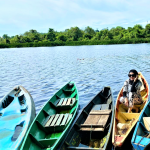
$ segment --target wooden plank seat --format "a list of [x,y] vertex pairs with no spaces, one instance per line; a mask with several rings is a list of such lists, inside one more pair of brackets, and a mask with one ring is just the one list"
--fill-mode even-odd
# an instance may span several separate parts
[[92,110],[90,113],[90,115],[109,115],[110,114],[112,110]]
[[92,128],[88,127],[82,127],[81,126],[80,131],[104,131],[104,128],[98,128],[90,127]]
[[92,109],[93,110],[108,110],[109,108],[109,104],[96,104],[98,105],[94,105]]
[[52,131],[62,131],[67,124],[68,124],[72,117],[72,114],[54,114],[56,115],[51,115],[48,119],[44,126],[47,130]]
[[67,106],[65,105],[69,106],[67,105],[73,105],[76,99],[74,98],[61,98],[56,105],[59,106]]
[[83,131],[104,131],[106,125],[110,114],[111,112],[111,110],[91,110],[91,113],[90,111],[89,115],[83,125],[82,123],[81,126],[80,130]]
[[[73,146],[69,146],[68,145],[67,150],[93,150],[98,148],[87,147],[77,147]],[[103,150],[103,148],[99,148],[97,149],[99,150]]]
[[61,98],[59,99],[54,103],[55,107],[63,109],[70,109],[75,105],[76,101],[76,99],[74,98]]
[[63,89],[63,92],[67,94],[72,94],[75,90],[75,88],[70,88],[72,89]]

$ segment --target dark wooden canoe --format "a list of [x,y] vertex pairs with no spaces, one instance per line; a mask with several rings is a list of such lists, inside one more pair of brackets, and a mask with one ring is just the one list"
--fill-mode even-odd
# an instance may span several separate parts
[[[78,117],[75,121],[74,124],[70,130],[63,143],[59,146],[58,150],[64,150],[68,149],[73,150],[81,150],[79,149],[86,150],[93,150],[96,148],[103,150],[109,149],[108,147],[108,142],[110,142],[111,133],[112,129],[114,112],[114,104],[112,94],[110,87],[104,87],[103,90],[98,93],[82,110]],[[110,147],[112,145],[110,144],[109,144]]]

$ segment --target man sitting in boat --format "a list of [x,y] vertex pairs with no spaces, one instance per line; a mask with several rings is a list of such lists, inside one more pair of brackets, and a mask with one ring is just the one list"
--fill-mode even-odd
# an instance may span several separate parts
[[129,79],[124,82],[123,91],[123,97],[120,98],[120,102],[124,104],[124,105],[128,107],[128,113],[130,113],[133,108],[136,112],[137,114],[138,112],[138,108],[133,105],[137,105],[138,103],[138,105],[143,103],[142,98],[140,94],[140,89],[142,85],[142,84],[140,80],[138,80],[138,72],[136,70],[132,69],[133,70],[130,70],[128,75],[129,77]]

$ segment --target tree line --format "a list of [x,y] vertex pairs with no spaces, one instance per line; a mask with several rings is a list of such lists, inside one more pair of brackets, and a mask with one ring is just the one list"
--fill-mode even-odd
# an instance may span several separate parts
[[129,27],[126,29],[120,26],[115,27],[110,29],[106,28],[101,30],[95,30],[92,28],[88,26],[83,30],[82,30],[78,27],[72,27],[62,32],[58,32],[51,28],[50,27],[47,33],[41,33],[33,29],[30,30],[21,35],[9,36],[5,34],[1,37],[0,38],[0,48],[11,47],[28,47],[49,46],[70,45],[91,45],[110,44],[114,44],[135,43],[149,43],[150,41],[150,24],[147,24],[144,29],[141,25],[138,24],[133,27]]

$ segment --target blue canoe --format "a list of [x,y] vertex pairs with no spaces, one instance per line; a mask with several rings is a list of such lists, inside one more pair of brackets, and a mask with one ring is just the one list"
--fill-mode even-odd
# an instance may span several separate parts
[[148,101],[141,114],[139,118],[139,121],[138,121],[135,129],[133,135],[131,142],[133,147],[134,147],[135,150],[150,150],[150,138],[148,138],[150,134],[150,132],[146,129],[148,129],[147,126],[148,125],[149,127],[150,123],[150,122],[146,120],[146,119],[150,120],[150,101]]
[[0,100],[0,149],[3,150],[7,150],[11,149],[12,150],[19,149],[26,133],[30,125],[35,117],[35,107],[34,102],[31,96],[27,90],[23,87],[21,86],[17,86],[14,88]]

